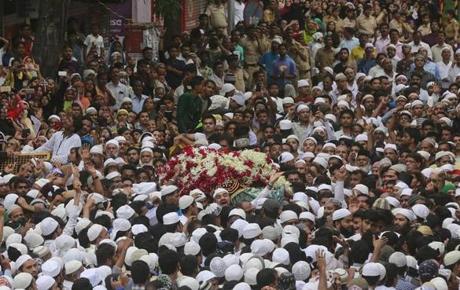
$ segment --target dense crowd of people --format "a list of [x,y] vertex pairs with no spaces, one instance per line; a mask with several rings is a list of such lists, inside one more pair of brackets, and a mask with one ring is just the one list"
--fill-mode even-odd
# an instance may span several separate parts
[[[110,289],[190,289],[285,290],[368,289],[460,289],[460,47],[458,0],[453,8],[443,1],[280,1],[236,0],[230,15],[226,0],[212,0],[200,16],[198,27],[164,41],[167,29],[161,29],[158,52],[145,46],[140,59],[133,59],[119,38],[101,33],[98,25],[70,18],[58,66],[52,75],[44,75],[37,60],[33,27],[24,23],[12,39],[0,38],[0,133],[4,147],[0,154],[3,164],[0,181],[1,290],[14,289],[62,290]],[[255,200],[234,200],[234,190],[226,182],[205,193],[198,187],[188,192],[179,187],[180,174],[166,182],[161,174],[171,158],[192,146],[208,152],[252,150],[266,153],[274,169],[269,179],[253,185],[259,191]],[[277,180],[283,176],[289,183],[281,202],[269,197]],[[36,154],[26,162],[15,163],[23,153]],[[50,159],[42,159],[38,153],[49,153]]]

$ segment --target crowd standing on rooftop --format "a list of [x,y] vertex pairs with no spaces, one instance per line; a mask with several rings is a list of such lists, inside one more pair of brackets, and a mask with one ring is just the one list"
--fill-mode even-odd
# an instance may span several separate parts
[[[435,290],[460,289],[460,46],[459,1],[312,1],[235,1],[231,19],[226,0],[211,0],[199,18],[199,26],[164,42],[165,29],[160,30],[159,52],[145,46],[140,59],[134,59],[117,38],[102,34],[94,23],[86,33],[80,29],[86,19],[70,19],[58,66],[52,75],[43,75],[35,56],[33,27],[25,23],[12,39],[0,38],[0,132],[5,143],[0,157],[4,164],[0,179],[0,251],[0,289],[67,290],[207,289],[268,290],[358,289]],[[219,183],[211,193],[196,188],[185,193],[174,180],[164,181],[160,173],[170,159],[191,146],[206,151],[238,151],[250,149],[266,153],[276,170],[266,182],[255,200],[233,202],[232,191]],[[287,178],[290,187],[281,203],[268,197],[279,177]],[[33,158],[19,164],[8,163],[23,153],[49,153],[50,159]],[[103,37],[113,39],[108,47]]]

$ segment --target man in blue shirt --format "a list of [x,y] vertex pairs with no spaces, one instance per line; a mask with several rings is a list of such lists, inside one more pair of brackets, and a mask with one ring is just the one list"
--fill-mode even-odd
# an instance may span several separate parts
[[295,62],[287,54],[287,49],[285,44],[279,44],[279,56],[273,63],[273,73],[274,81],[278,84],[280,88],[284,88],[285,84],[292,82],[296,77],[296,71],[297,71]]
[[271,50],[262,55],[259,61],[260,65],[264,67],[266,72],[267,72],[267,79],[269,83],[273,82],[273,68],[274,62],[279,56],[279,46],[281,42],[279,38],[274,38],[271,43]]
[[376,61],[374,55],[374,47],[372,44],[368,43],[365,46],[365,54],[363,58],[358,63],[358,71],[367,75],[372,67],[376,65]]
[[144,88],[143,82],[140,80],[136,79],[132,81],[133,94],[131,95],[132,105],[132,111],[138,114],[142,111],[145,100],[149,98],[149,97],[143,94]]
[[359,39],[354,36],[354,29],[350,27],[345,27],[343,31],[343,35],[344,37],[339,46],[339,48],[347,48],[350,53],[352,49],[360,45],[359,40]]

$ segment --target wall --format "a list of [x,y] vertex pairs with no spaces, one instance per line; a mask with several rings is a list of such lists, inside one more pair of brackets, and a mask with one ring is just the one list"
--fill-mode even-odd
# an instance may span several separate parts
[[198,16],[204,12],[206,8],[207,1],[205,0],[184,0],[182,6],[182,18],[181,25],[182,31],[189,31],[197,26],[199,22],[198,21]]

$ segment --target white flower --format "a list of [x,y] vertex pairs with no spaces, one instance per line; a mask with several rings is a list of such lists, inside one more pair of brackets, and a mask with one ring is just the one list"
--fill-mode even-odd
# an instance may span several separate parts
[[190,172],[190,173],[192,176],[197,175],[199,174],[200,170],[198,167],[195,167],[191,169]]
[[215,167],[212,168],[207,171],[208,176],[212,176],[211,177],[215,175],[217,172],[217,168]]

